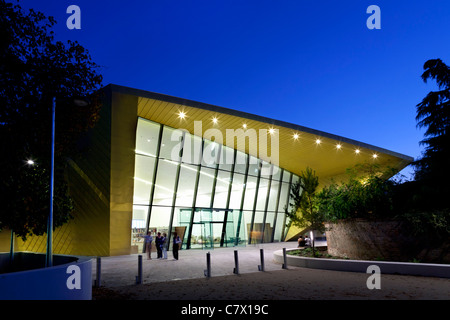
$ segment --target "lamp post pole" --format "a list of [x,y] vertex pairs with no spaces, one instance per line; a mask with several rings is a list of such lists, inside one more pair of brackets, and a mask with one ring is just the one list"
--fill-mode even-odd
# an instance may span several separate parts
[[53,208],[54,186],[54,164],[55,142],[55,117],[56,99],[54,96],[52,107],[52,131],[51,154],[51,169],[50,176],[51,174],[50,181],[50,210],[48,219],[47,242],[46,265],[46,267],[51,267],[53,264],[52,241],[53,239]]

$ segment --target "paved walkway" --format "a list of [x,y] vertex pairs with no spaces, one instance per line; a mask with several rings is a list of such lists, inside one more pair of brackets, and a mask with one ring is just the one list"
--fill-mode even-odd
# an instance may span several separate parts
[[[206,256],[208,252],[210,253],[211,265],[211,277],[218,276],[233,275],[233,270],[235,266],[234,257],[234,251],[238,250],[239,268],[239,274],[258,272],[258,267],[261,263],[260,258],[260,249],[264,250],[265,271],[274,271],[283,269],[281,265],[273,261],[273,252],[285,248],[287,249],[296,247],[296,242],[281,242],[277,243],[269,243],[254,245],[248,245],[244,247],[216,248],[212,250],[204,250],[196,249],[179,251],[179,260],[174,262],[172,252],[168,252],[168,260],[156,259],[156,253],[152,253],[152,260],[147,260],[146,254],[142,254],[143,284],[148,283],[187,279],[205,278],[204,271],[206,268]],[[130,285],[135,284],[138,271],[138,254],[131,255],[108,257],[101,258],[101,285],[107,287],[112,287]],[[93,280],[96,280],[96,261],[93,261]],[[289,267],[294,270],[297,267]]]
[[[324,270],[296,267],[288,265],[288,270],[283,270],[281,265],[273,261],[273,251],[297,247],[295,242],[253,245],[243,247],[219,248],[212,250],[180,250],[180,260],[174,262],[171,251],[168,255],[169,260],[159,260],[154,257],[149,261],[143,254],[143,285],[135,285],[138,272],[138,254],[102,258],[101,279],[102,289],[97,292],[96,299],[169,300],[276,300],[294,300],[311,299],[315,300],[332,299],[375,299],[380,300],[411,299],[415,300],[430,299],[448,300],[450,296],[450,279],[382,274],[382,290],[369,290],[367,286],[368,274],[362,273]],[[211,259],[211,278],[206,278],[204,274],[206,267],[206,256],[209,251]],[[240,276],[233,275],[235,250],[238,251]],[[260,258],[260,249],[264,250],[266,272],[259,272]],[[93,267],[93,280],[96,280],[96,264],[94,260]]]

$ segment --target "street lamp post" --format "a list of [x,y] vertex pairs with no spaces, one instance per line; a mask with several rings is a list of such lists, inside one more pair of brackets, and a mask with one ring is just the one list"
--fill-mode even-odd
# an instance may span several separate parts
[[48,219],[47,242],[46,265],[46,267],[51,267],[53,264],[52,241],[53,239],[53,208],[54,186],[54,164],[55,142],[55,117],[56,99],[54,96],[52,107],[52,131],[51,154],[51,169],[50,176],[51,174],[50,181],[50,210]]
[[[46,263],[46,267],[50,267],[53,266],[53,254],[52,250],[53,234],[53,213],[54,191],[54,169],[55,147],[55,117],[56,101],[56,97],[53,97],[52,106],[52,126],[51,157],[51,167],[50,190],[50,206],[47,229],[47,242]],[[84,106],[89,105],[89,101],[85,99],[74,99],[73,102],[76,106]],[[29,160],[27,164],[34,164],[33,160]]]

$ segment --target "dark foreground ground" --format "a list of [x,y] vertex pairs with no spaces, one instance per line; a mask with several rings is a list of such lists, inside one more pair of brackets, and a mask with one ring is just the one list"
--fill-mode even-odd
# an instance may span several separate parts
[[219,276],[208,278],[193,279],[158,282],[145,284],[93,289],[93,300],[207,300],[211,301],[218,300],[351,300],[357,299],[362,300],[450,300],[450,279],[439,278],[380,274],[381,288],[369,290],[366,283],[370,275],[362,273],[344,272],[298,268],[285,270],[249,273],[238,275]]

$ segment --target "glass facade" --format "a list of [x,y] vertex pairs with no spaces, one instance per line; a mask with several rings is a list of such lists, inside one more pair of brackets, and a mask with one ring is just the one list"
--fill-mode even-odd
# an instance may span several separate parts
[[[170,236],[176,231],[182,239],[184,249],[236,246],[265,242],[282,241],[286,233],[286,220],[284,208],[289,205],[289,196],[290,184],[297,180],[298,176],[261,160],[209,140],[200,138],[180,129],[176,129],[144,119],[138,118],[136,137],[134,189],[132,227],[132,246],[138,246],[138,252],[143,251],[142,240],[139,236],[148,230],[161,232],[165,232]],[[262,174],[268,171],[272,174]]]

